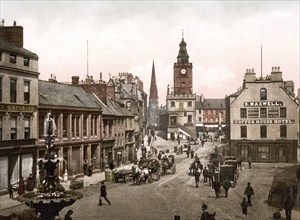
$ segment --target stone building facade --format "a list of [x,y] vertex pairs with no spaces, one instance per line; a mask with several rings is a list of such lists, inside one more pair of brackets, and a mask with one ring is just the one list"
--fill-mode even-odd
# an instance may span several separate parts
[[[58,166],[58,175],[62,176],[66,170],[69,175],[82,175],[87,174],[87,170],[88,166],[93,166],[94,171],[100,170],[103,159],[101,152],[103,131],[113,131],[112,125],[102,125],[102,110],[100,106],[90,98],[86,92],[79,87],[51,81],[51,82],[39,80],[39,84],[38,129],[37,156],[39,158],[43,158],[45,154],[45,145],[43,125],[47,113],[50,113],[56,124],[57,128],[56,137],[54,141],[54,150],[57,156],[64,159],[64,162]],[[114,138],[114,132],[109,135]]]
[[241,155],[247,158],[251,158],[255,162],[297,162],[297,153],[299,126],[299,101],[295,98],[294,89],[294,85],[292,81],[284,81],[279,67],[273,67],[270,75],[263,77],[256,77],[254,70],[247,70],[244,77],[244,82],[241,90],[227,97],[227,103],[229,104],[228,121],[227,121],[230,128],[230,132],[229,136],[230,142],[230,154],[235,155]]
[[36,164],[36,143],[37,133],[36,129],[38,121],[37,113],[38,101],[38,56],[34,53],[23,48],[23,27],[18,25],[14,22],[13,26],[5,26],[3,21],[0,27],[0,165],[1,169],[0,176],[0,190],[6,189],[9,184],[13,184],[18,182],[22,179],[28,177],[30,173],[35,174]]
[[180,47],[178,56],[177,57],[177,61],[174,65],[174,73],[173,77],[174,83],[174,87],[168,86],[167,95],[167,101],[166,105],[167,107],[168,121],[167,138],[172,140],[189,139],[196,139],[195,114],[195,108],[196,96],[193,92],[193,69],[192,63],[189,62],[189,56],[186,49],[187,45],[183,38],[179,46]]

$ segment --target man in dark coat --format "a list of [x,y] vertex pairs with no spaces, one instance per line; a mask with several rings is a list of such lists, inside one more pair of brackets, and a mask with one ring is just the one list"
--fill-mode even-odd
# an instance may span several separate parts
[[105,187],[104,181],[102,181],[100,189],[99,205],[100,206],[102,205],[102,201],[101,197],[102,197],[107,201],[109,205],[111,204],[109,200],[107,198],[106,185]]
[[200,179],[200,174],[197,168],[196,167],[194,174],[195,178],[196,188],[198,188],[198,186]]
[[227,176],[223,182],[223,187],[225,191],[225,197],[226,199],[228,195],[228,191],[231,186],[231,182],[227,179],[229,178]]
[[216,198],[219,198],[219,195],[221,186],[219,181],[217,180],[216,180],[212,182],[212,186],[215,192]]
[[207,168],[208,167],[204,167],[203,173],[204,181],[205,182],[207,182],[207,177],[208,179],[209,172]]
[[248,182],[246,189],[245,187],[244,195],[246,195],[248,200],[248,204],[249,206],[253,205],[251,203],[251,198],[254,194],[254,191],[251,185],[250,186],[250,182]]
[[286,220],[291,220],[291,212],[295,202],[294,203],[294,198],[291,192],[291,190],[289,187],[287,190],[287,193],[285,197],[283,207],[285,211],[286,216]]

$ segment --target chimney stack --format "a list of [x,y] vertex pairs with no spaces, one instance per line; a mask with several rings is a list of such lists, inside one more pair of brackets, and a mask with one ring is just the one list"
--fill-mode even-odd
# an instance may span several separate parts
[[16,47],[23,48],[23,27],[21,26],[17,26],[15,21],[14,20],[13,26],[5,26],[5,22],[4,19],[2,19],[0,27],[0,38],[2,38],[12,44],[16,46]]
[[78,85],[79,83],[79,76],[72,76],[72,85]]

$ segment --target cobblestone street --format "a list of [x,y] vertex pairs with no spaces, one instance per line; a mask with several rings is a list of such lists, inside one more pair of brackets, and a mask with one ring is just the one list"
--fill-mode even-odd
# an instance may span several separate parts
[[[251,182],[255,192],[253,199],[253,206],[249,208],[248,220],[261,220],[272,219],[272,214],[278,209],[267,204],[268,193],[273,180],[274,175],[282,171],[296,165],[294,164],[264,164],[254,163],[252,169],[248,169],[248,164],[244,163],[243,168],[239,175],[237,185],[229,190],[228,198],[225,198],[223,189],[220,198],[215,198],[215,193],[209,184],[203,182],[203,177],[201,174],[200,185],[199,189],[195,187],[194,177],[189,175],[188,170],[189,166],[193,159],[186,157],[186,153],[175,156],[176,168],[176,173],[162,176],[159,181],[140,185],[135,185],[131,182],[125,183],[119,183],[107,182],[108,197],[111,202],[111,206],[106,205],[98,206],[99,190],[99,184],[95,184],[78,190],[83,193],[83,198],[77,201],[71,206],[64,209],[59,213],[62,218],[70,208],[74,211],[73,219],[84,220],[104,219],[107,220],[122,220],[127,219],[138,220],[142,219],[157,220],[173,220],[175,215],[180,216],[182,220],[196,220],[201,212],[201,207],[202,203],[207,203],[209,212],[216,212],[216,219],[225,220],[245,219],[242,214],[240,205],[247,182]],[[208,162],[208,154],[213,151],[215,146],[220,144],[213,142],[206,142],[203,148],[196,145],[192,145],[200,160],[205,166]],[[172,153],[174,142],[167,142],[159,138],[152,145],[160,150],[163,147]],[[8,214],[26,207],[23,204],[3,211]],[[298,202],[292,214],[293,219],[299,219],[299,204]]]

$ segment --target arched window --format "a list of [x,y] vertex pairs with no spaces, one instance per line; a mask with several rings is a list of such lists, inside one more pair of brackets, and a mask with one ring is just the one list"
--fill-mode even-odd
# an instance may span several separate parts
[[263,87],[260,91],[260,100],[267,100],[267,90],[264,88]]

